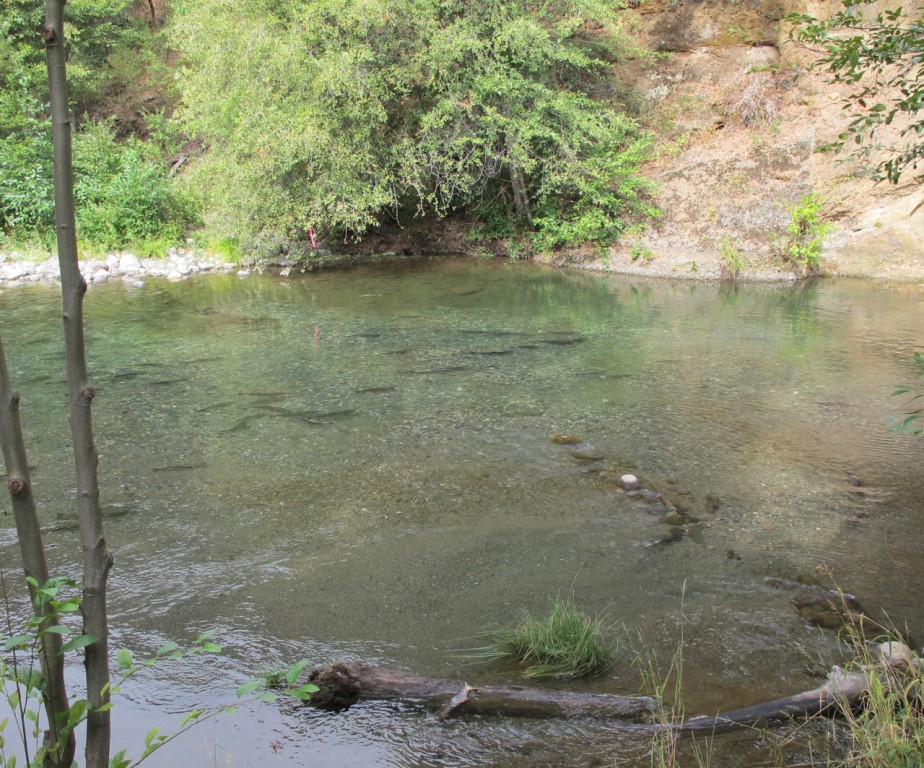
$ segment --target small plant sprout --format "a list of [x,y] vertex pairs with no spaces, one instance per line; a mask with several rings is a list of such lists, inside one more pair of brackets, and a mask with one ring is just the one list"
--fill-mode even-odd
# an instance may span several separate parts
[[742,271],[747,265],[747,259],[738,247],[731,236],[727,235],[722,239],[720,246],[720,251],[722,259],[722,279],[730,281],[736,281]]
[[826,235],[831,231],[831,224],[823,220],[821,213],[822,202],[813,193],[802,197],[797,205],[791,209],[791,219],[787,229],[789,236],[784,249],[783,257],[809,274],[817,274],[821,265],[821,252]]

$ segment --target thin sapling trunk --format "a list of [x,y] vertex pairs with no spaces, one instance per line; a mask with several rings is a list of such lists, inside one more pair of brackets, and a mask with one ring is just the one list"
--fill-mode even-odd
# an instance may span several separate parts
[[108,634],[106,587],[112,560],[103,534],[97,475],[98,456],[93,438],[91,404],[95,393],[88,383],[83,327],[83,300],[86,284],[79,270],[75,224],[70,115],[66,74],[66,59],[63,17],[64,0],[46,0],[44,35],[50,94],[54,156],[55,225],[62,286],[63,314],[71,428],[78,488],[78,517],[83,557],[83,588],[81,606],[84,634],[94,637],[96,642],[86,647],[85,663],[89,706],[85,755],[87,768],[108,768],[110,741]]

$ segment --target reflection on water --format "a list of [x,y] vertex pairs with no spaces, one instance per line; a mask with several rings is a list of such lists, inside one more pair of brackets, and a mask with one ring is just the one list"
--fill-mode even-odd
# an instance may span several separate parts
[[[688,712],[710,712],[813,687],[811,657],[832,654],[832,636],[806,626],[767,577],[797,578],[825,563],[870,612],[924,635],[924,609],[919,600],[924,445],[886,431],[892,385],[910,377],[908,361],[924,326],[921,296],[856,283],[738,287],[636,282],[511,265],[445,261],[291,279],[209,277],[185,284],[94,287],[86,306],[103,501],[116,562],[109,584],[115,642],[144,654],[168,639],[189,641],[206,628],[220,629],[226,656],[167,669],[126,686],[118,728],[120,746],[137,746],[147,728],[202,701],[222,703],[245,676],[307,656],[315,660],[359,659],[471,682],[511,679],[509,670],[471,665],[453,651],[476,644],[483,625],[511,621],[524,608],[542,612],[550,596],[571,590],[586,609],[608,611],[617,636],[638,637],[668,655],[684,629]],[[177,755],[201,754],[201,765],[611,765],[613,753],[647,765],[645,738],[592,723],[507,722],[488,718],[441,722],[414,710],[371,704],[335,715],[256,705],[177,742],[155,765],[176,765]],[[56,293],[42,289],[20,289],[0,295],[0,321],[12,376],[21,393],[33,477],[57,567],[74,573],[80,556],[69,522],[73,505]],[[612,477],[629,469],[692,508],[679,518],[652,498],[622,494]],[[610,674],[581,688],[622,691],[638,688],[639,674],[627,656]],[[5,531],[0,543],[4,564],[15,558],[14,537]],[[578,446],[553,443],[556,434],[581,437]]]

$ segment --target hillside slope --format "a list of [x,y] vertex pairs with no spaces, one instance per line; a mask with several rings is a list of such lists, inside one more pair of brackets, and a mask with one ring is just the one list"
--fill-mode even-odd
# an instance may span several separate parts
[[658,138],[658,153],[645,172],[659,183],[658,202],[665,215],[657,226],[627,238],[607,256],[574,254],[572,258],[586,267],[623,272],[706,279],[729,277],[734,272],[751,279],[778,279],[793,275],[793,269],[780,258],[793,208],[805,194],[816,194],[823,217],[834,224],[823,249],[823,271],[829,274],[924,281],[924,187],[910,179],[897,186],[871,183],[856,166],[823,149],[843,131],[849,115],[842,109],[844,91],[826,82],[825,74],[809,70],[814,54],[789,42],[780,22],[788,12],[807,12],[822,18],[840,7],[837,1],[796,5],[780,0],[721,2],[710,0],[655,1],[641,5],[637,11],[646,43],[664,55],[655,66],[619,65],[618,75],[632,82],[645,99],[646,121]]

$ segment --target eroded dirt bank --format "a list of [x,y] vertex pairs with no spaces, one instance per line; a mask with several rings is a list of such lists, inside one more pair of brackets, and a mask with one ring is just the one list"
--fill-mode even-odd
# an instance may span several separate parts
[[805,194],[814,193],[821,202],[821,215],[832,224],[822,255],[824,273],[848,276],[924,281],[924,187],[910,178],[897,186],[871,183],[857,166],[824,149],[845,129],[849,113],[843,110],[844,90],[827,83],[824,73],[810,70],[814,54],[790,42],[783,17],[790,12],[810,13],[822,19],[841,8],[839,0],[747,0],[735,3],[706,0],[657,1],[644,4],[637,10],[646,43],[664,57],[653,66],[617,64],[617,73],[631,82],[643,96],[645,120],[658,137],[658,150],[645,172],[659,184],[658,202],[665,215],[657,225],[626,239],[610,254],[579,258],[584,266],[623,272],[695,278],[720,278],[737,269],[744,279],[786,279],[794,269],[781,258],[793,207]]

